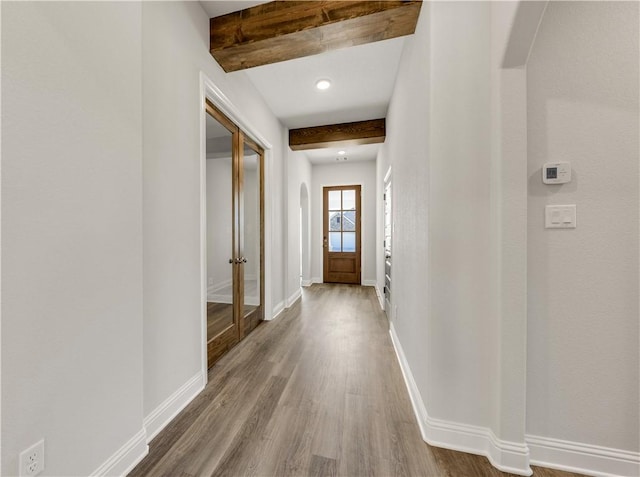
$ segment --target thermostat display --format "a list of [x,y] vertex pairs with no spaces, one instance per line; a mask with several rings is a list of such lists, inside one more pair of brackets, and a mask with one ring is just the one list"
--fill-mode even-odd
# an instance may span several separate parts
[[558,162],[556,163],[548,163],[543,166],[542,171],[542,179],[545,184],[561,184],[571,182],[571,167],[569,162]]

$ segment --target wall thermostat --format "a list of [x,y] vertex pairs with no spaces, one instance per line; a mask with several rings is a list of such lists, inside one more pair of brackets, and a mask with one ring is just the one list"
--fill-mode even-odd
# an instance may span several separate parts
[[542,179],[544,184],[561,184],[571,182],[571,167],[569,162],[556,162],[554,163],[545,163],[542,169]]

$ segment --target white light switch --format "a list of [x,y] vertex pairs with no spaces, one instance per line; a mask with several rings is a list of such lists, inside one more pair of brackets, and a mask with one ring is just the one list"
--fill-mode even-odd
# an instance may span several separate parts
[[549,205],[545,207],[545,228],[576,228],[576,205]]

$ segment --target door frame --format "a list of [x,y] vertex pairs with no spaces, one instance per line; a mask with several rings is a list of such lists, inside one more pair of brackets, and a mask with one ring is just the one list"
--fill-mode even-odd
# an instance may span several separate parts
[[[387,260],[386,253],[386,236],[385,232],[386,222],[386,198],[387,188],[390,188],[391,197],[390,198],[391,205],[390,216],[390,222],[391,234],[390,232],[391,248],[390,279],[392,285],[393,275],[393,254],[394,217],[393,210],[394,201],[393,198],[393,180],[391,167],[390,165],[384,178],[382,192],[383,196],[382,207],[382,230],[383,248],[382,252],[383,258],[382,262],[383,264],[383,286],[382,293],[379,298],[381,303],[381,308],[385,311],[388,321],[392,320],[393,295],[391,295],[391,300],[387,302],[386,295],[386,264]],[[393,285],[390,290],[393,291]]]
[[[324,249],[323,244],[324,222],[324,187],[338,187],[346,185],[344,180],[340,182],[335,182],[323,183],[319,185],[319,190],[318,194],[320,207],[320,212],[315,220],[319,231],[317,239],[319,246],[319,252],[317,258],[321,267],[321,273],[317,280],[313,278],[313,282],[324,283]],[[363,285],[363,266],[364,262],[363,258],[363,254],[366,235],[365,228],[363,225],[365,197],[365,193],[366,187],[362,181],[348,181],[348,186],[359,186],[361,193],[360,202],[361,206],[360,225],[360,266],[361,270],[360,279],[360,285]],[[312,252],[314,249],[313,244],[316,238],[312,236]]]
[[246,137],[253,141],[264,150],[264,182],[263,186],[264,220],[263,245],[265,249],[263,270],[264,276],[263,299],[264,319],[269,321],[273,318],[270,280],[268,280],[272,268],[271,259],[271,254],[265,253],[272,247],[272,220],[268,220],[272,215],[272,208],[270,191],[271,187],[273,170],[272,162],[273,146],[230,100],[226,96],[205,73],[200,71],[200,100],[199,104],[200,112],[200,256],[200,316],[201,330],[200,334],[201,356],[201,368],[200,372],[203,386],[208,382],[207,344],[207,272],[206,229],[207,225],[206,216],[206,123],[207,113],[205,105],[207,99],[245,133]]

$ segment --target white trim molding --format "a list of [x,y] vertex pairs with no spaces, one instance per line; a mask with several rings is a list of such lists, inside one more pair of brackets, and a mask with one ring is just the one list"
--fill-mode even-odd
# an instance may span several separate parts
[[312,283],[319,284],[324,283],[322,278],[320,277],[312,277],[311,280]]
[[202,373],[198,373],[190,379],[177,390],[146,417],[144,418],[143,423],[146,435],[147,444],[174,419],[205,387],[206,383],[206,377]]
[[640,476],[640,453],[550,438],[526,434],[525,439],[531,451],[531,464],[571,472],[601,477],[620,476]]
[[109,476],[125,476],[148,454],[149,449],[145,438],[146,434],[144,429],[141,429],[125,444],[114,454],[96,470],[90,474],[92,477]]
[[375,290],[380,306],[383,311],[387,311],[385,309],[384,297],[379,288],[377,282],[375,285]]
[[371,287],[375,287],[377,285],[377,281],[375,280],[362,280],[361,286]]
[[285,305],[283,300],[275,305],[272,312],[272,316],[269,318],[265,317],[265,321],[269,321],[274,320],[285,310]]
[[312,279],[301,279],[301,286],[304,287],[308,287],[312,285],[314,283]]
[[298,288],[297,288],[295,292],[288,297],[286,303],[286,308],[290,308],[292,306],[300,299],[302,295],[302,291],[300,287]]
[[392,341],[409,394],[413,409],[424,441],[433,446],[480,455],[486,456],[493,466],[502,471],[520,475],[529,476],[533,474],[529,464],[529,451],[526,443],[509,442],[498,439],[489,428],[482,427],[442,420],[429,417],[423,400],[418,389],[392,323],[390,323],[390,333]]

